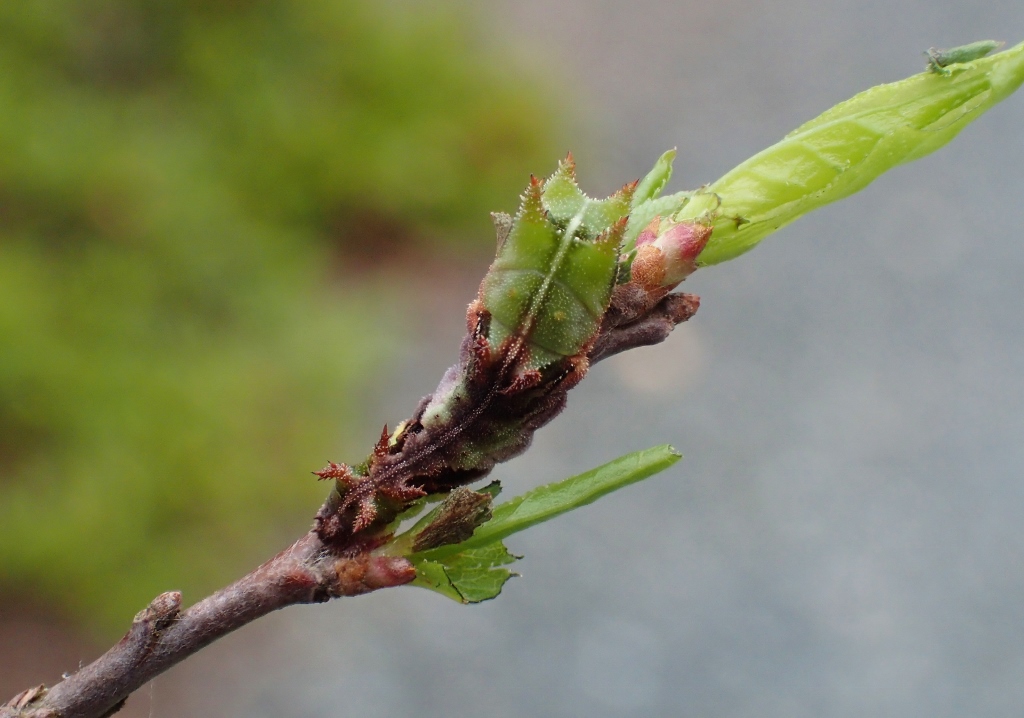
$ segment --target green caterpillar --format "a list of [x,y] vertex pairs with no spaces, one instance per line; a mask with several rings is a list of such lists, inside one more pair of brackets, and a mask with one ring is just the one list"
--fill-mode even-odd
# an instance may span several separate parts
[[607,199],[598,200],[587,197],[576,185],[571,154],[543,185],[534,177],[522,198],[521,206],[481,287],[480,299],[491,318],[487,340],[492,348],[509,347],[511,339],[522,339],[528,356],[518,362],[523,371],[538,370],[565,358],[579,355],[596,334],[609,303],[618,268],[619,250],[636,183],[631,183]]
[[563,410],[568,392],[586,375],[591,359],[662,341],[675,325],[692,317],[699,301],[691,295],[669,293],[699,265],[713,265],[744,253],[770,233],[810,211],[860,190],[887,169],[926,155],[950,141],[963,127],[1024,83],[1024,44],[982,59],[984,47],[969,47],[956,54],[949,73],[926,72],[902,81],[870,89],[820,115],[710,185],[695,191],[659,196],[670,179],[675,151],[666,152],[647,176],[603,200],[588,198],[576,185],[571,155],[544,183],[532,177],[515,218],[497,214],[498,252],[467,314],[467,328],[458,363],[447,371],[438,387],[392,435],[383,435],[369,460],[355,470],[333,463],[317,475],[337,481],[334,498],[318,515],[316,529],[324,542],[344,542],[363,530],[385,530],[410,502],[424,495],[444,493],[485,476],[495,464],[524,452],[535,431]]

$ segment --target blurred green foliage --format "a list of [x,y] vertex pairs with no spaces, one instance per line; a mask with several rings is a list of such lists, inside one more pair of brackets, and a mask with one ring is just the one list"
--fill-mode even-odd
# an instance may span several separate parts
[[59,606],[95,628],[119,628],[157,592],[180,587],[193,599],[223,582],[281,538],[304,528],[325,492],[308,473],[328,458],[358,450],[342,439],[357,414],[353,399],[388,343],[376,297],[344,288],[333,274],[352,253],[381,262],[403,241],[449,246],[515,195],[526,173],[557,153],[549,144],[552,115],[542,93],[493,50],[485,49],[456,7],[380,6],[364,0],[19,0],[0,3],[0,591]]

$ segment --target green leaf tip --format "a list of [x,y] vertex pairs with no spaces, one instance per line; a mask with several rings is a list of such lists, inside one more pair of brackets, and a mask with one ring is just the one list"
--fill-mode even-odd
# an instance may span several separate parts
[[674,148],[663,153],[652,169],[638,184],[633,196],[631,210],[642,204],[659,196],[666,186],[671,178],[673,170],[673,163],[678,150]]
[[517,558],[508,552],[502,542],[504,538],[572,510],[592,503],[604,495],[649,477],[673,465],[682,457],[672,446],[663,445],[628,454],[587,472],[559,482],[539,487],[494,508],[490,519],[478,527],[471,537],[457,545],[449,545],[409,555],[410,560],[417,569],[417,578],[412,584],[433,590],[463,603],[474,603],[496,597],[507,580],[515,575],[505,567]]
[[[768,235],[806,213],[857,192],[887,170],[929,154],[952,140],[964,127],[1014,91],[1024,82],[1024,43],[997,54],[985,57],[990,40],[947,51],[952,54],[941,59],[947,72],[928,71],[897,82],[873,87],[834,107],[788,134],[784,139],[742,163],[706,189],[720,198],[721,204],[715,214],[713,235],[698,260],[701,266],[717,264],[749,251]],[[688,202],[675,217],[679,221],[697,216],[698,207]]]

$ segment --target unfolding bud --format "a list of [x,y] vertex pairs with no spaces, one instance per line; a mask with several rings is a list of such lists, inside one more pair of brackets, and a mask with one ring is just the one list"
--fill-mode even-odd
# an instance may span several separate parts
[[786,135],[783,139],[737,166],[706,189],[722,199],[714,224],[714,235],[700,259],[701,266],[709,266],[731,259],[753,248],[765,237],[807,213],[859,191],[890,168],[925,156],[952,140],[968,124],[1024,84],[1024,42],[1002,53],[980,57],[994,47],[986,41],[934,55],[932,70],[891,84],[876,86],[841,103]]
[[656,216],[638,236],[636,242],[637,252],[632,264],[632,281],[646,289],[672,288],[697,269],[696,259],[706,245],[712,233],[712,227],[696,222],[676,222]]
[[343,557],[336,560],[334,567],[335,571],[335,579],[329,587],[329,594],[336,597],[361,595],[375,590],[407,584],[416,578],[416,570],[408,560],[402,557],[376,556],[363,554],[352,558]]

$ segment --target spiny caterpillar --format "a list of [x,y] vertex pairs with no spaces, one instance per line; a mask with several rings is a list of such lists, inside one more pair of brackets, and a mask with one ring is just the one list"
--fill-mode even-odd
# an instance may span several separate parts
[[460,363],[448,370],[437,389],[392,436],[383,436],[366,465],[352,469],[333,463],[317,475],[335,479],[339,488],[338,515],[350,514],[352,529],[357,532],[391,516],[395,507],[424,494],[445,492],[487,474],[494,465],[524,451],[536,430],[564,408],[566,392],[581,380],[590,364],[587,355],[602,327],[620,271],[620,250],[637,182],[631,182],[607,199],[590,199],[576,184],[571,154],[544,183],[533,176],[514,218],[497,215],[498,252],[467,314],[468,333],[462,347]]
[[317,531],[325,542],[355,550],[386,541],[390,525],[413,501],[426,494],[446,494],[487,474],[494,465],[524,451],[536,430],[563,410],[567,392],[583,378],[591,363],[633,347],[658,343],[697,310],[699,298],[670,291],[697,267],[716,264],[748,251],[771,233],[812,210],[856,192],[892,167],[924,156],[949,142],[962,128],[1024,83],[1024,44],[987,58],[994,45],[988,41],[933,54],[931,71],[868,90],[828,110],[700,190],[659,196],[669,180],[674,151],[666,152],[642,181],[631,183],[607,199],[589,199],[577,188],[571,155],[545,183],[532,177],[515,218],[495,214],[498,254],[467,313],[467,331],[457,364],[447,371],[438,387],[391,436],[385,431],[367,462],[355,468],[333,463],[317,474],[336,481],[336,490],[317,518]]

